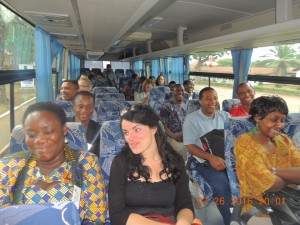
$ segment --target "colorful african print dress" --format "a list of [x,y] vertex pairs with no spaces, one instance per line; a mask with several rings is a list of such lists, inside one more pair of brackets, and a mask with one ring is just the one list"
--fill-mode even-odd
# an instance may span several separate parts
[[[74,169],[73,163],[71,160],[67,160],[58,168],[52,171],[50,176],[46,177],[40,169],[36,165],[36,160],[28,160],[31,156],[30,152],[24,152],[26,151],[3,157],[0,161],[0,206],[4,207],[7,206],[14,205],[13,200],[14,192],[20,192],[17,204],[31,204],[51,202],[59,202],[72,201],[72,197],[74,188],[72,176]],[[82,169],[82,181],[79,208],[79,214],[82,221],[87,220],[100,224],[105,222],[107,210],[107,204],[104,180],[96,156],[88,152],[80,151],[76,151],[78,154],[78,164],[80,164]],[[16,188],[16,183],[19,173],[25,166],[27,161],[28,168],[24,174],[24,181],[20,188]],[[52,187],[46,191],[34,184],[38,181],[43,181],[49,183],[56,181],[59,181]]]

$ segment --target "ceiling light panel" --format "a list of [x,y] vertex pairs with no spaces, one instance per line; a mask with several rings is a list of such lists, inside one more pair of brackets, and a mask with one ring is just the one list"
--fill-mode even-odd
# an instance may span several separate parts
[[52,36],[58,39],[69,40],[78,40],[78,35],[74,34],[70,34],[58,33],[50,33],[51,35]]
[[66,14],[56,14],[40,12],[30,11],[25,11],[26,14],[34,21],[38,24],[41,25],[53,26],[68,27],[72,27],[72,24],[68,15]]
[[145,41],[149,39],[151,39],[152,35],[152,33],[148,32],[135,32],[131,33],[127,38],[124,39],[127,41]]

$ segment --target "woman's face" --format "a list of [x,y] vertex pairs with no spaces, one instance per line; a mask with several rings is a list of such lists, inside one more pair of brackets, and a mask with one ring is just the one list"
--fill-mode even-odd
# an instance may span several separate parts
[[81,79],[79,79],[78,82],[79,87],[79,91],[91,91],[92,89],[93,88],[89,85],[88,81]]
[[145,92],[148,93],[149,93],[152,86],[151,84],[146,84],[145,87]]
[[164,77],[162,76],[161,75],[158,79],[158,84],[160,85],[164,85],[165,81]]
[[26,143],[31,151],[36,157],[38,161],[50,162],[57,159],[59,157],[64,157],[63,150],[64,152],[64,138],[67,133],[67,129],[66,125],[62,125],[55,114],[45,111],[36,111],[29,114],[25,120],[24,125],[26,136]]
[[259,121],[259,116],[255,116],[255,121],[257,122],[259,131],[260,131],[262,135],[268,138],[272,138],[271,139],[278,135],[280,131],[284,128],[284,121],[286,117],[285,115],[277,111],[273,111],[275,112],[270,112],[264,119],[260,120]]
[[135,154],[145,154],[153,149],[156,145],[155,134],[157,130],[157,128],[151,128],[148,126],[137,123],[131,122],[126,120],[122,120],[121,125],[125,140],[128,144],[134,155]]

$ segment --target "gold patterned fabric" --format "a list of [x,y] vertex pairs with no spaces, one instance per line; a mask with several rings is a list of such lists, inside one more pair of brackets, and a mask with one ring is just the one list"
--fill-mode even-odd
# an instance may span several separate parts
[[274,140],[276,147],[276,153],[274,154],[268,153],[260,143],[256,139],[253,133],[249,132],[238,137],[235,146],[234,151],[236,158],[236,170],[240,185],[240,189],[241,197],[251,197],[263,201],[262,194],[275,183],[276,177],[270,170],[272,168],[279,168],[300,167],[300,153],[295,146],[290,138],[284,134],[280,134],[274,138]]
[[[46,177],[40,169],[36,165],[36,160],[31,160],[28,166],[29,168],[25,176],[24,184],[22,190],[21,201],[17,204],[30,204],[50,202],[57,202],[72,201],[72,197],[74,188],[72,184],[72,163],[67,160],[58,168],[51,172],[50,176]],[[79,156],[78,163],[82,165],[83,169],[83,181],[80,198],[79,208],[79,212],[81,220],[88,220],[97,223],[101,223],[105,222],[107,210],[107,204],[104,180],[99,166],[97,157],[95,155],[88,152],[80,151]],[[30,156],[30,152],[22,152],[2,158],[0,161],[0,206],[4,207],[7,206],[12,205],[12,189],[15,185],[18,174],[25,165]],[[58,181],[56,185],[47,191],[46,191],[34,184],[38,181],[43,181],[49,183],[54,181]]]

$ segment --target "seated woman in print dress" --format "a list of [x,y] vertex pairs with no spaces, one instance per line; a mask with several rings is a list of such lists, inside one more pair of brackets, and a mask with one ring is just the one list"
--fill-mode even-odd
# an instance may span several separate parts
[[256,125],[251,132],[239,136],[236,142],[234,151],[236,158],[236,168],[238,177],[240,184],[241,197],[251,197],[264,202],[263,193],[268,192],[275,192],[282,189],[291,183],[300,184],[300,153],[290,138],[280,132],[284,127],[284,121],[288,113],[288,109],[286,103],[282,98],[275,96],[261,96],[252,101],[249,113]]
[[104,180],[99,166],[97,157],[93,154],[85,151],[73,150],[64,142],[67,133],[66,120],[66,116],[63,109],[59,106],[53,103],[43,102],[39,102],[28,107],[23,116],[23,126],[25,130],[26,142],[30,150],[17,153],[3,157],[0,161],[0,208],[5,206],[52,202],[60,202],[73,201],[78,209],[82,224],[104,224],[107,210],[107,206]]
[[114,158],[111,168],[109,184],[109,207],[110,217],[112,225],[153,225],[166,224],[191,225],[194,217],[190,191],[188,185],[189,179],[186,172],[184,162],[181,156],[173,150],[171,146],[166,141],[159,118],[150,106],[140,104],[135,105],[121,117],[121,128],[124,134],[126,144],[121,153]]

